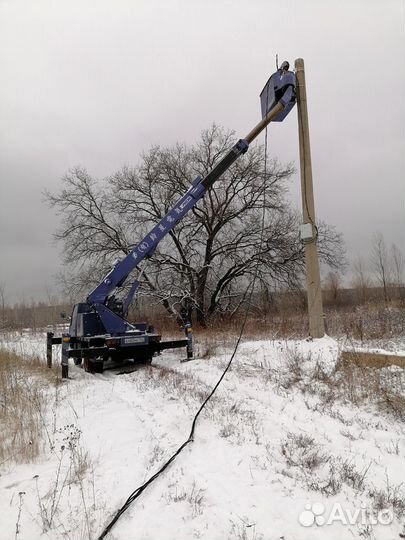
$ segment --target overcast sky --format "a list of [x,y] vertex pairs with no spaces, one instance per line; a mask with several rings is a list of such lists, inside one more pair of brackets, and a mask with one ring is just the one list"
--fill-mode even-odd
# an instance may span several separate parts
[[[193,143],[213,121],[235,131],[241,138],[261,119],[258,95],[269,75],[275,70],[275,54],[293,64],[297,56],[305,59],[316,210],[318,217],[337,227],[344,234],[349,260],[359,254],[367,259],[373,231],[382,231],[387,244],[394,242],[405,252],[405,40],[403,0],[309,0],[293,1],[257,0],[188,0],[40,1],[0,0],[0,132],[0,277],[10,301],[46,298],[46,291],[56,291],[55,275],[60,268],[61,248],[53,245],[52,234],[57,226],[57,218],[42,200],[43,189],[58,190],[61,177],[73,166],[82,165],[94,176],[105,177],[125,164],[136,164],[140,152],[153,144],[172,145],[177,141]],[[269,151],[282,161],[299,163],[296,108],[283,123],[271,125],[269,132]],[[299,174],[291,182],[292,203],[300,208]]]

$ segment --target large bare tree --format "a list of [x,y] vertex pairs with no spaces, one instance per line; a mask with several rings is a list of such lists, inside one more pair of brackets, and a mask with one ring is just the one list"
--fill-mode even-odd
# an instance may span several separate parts
[[[235,312],[243,303],[246,286],[257,272],[257,283],[276,283],[291,286],[299,286],[304,263],[304,255],[298,232],[299,216],[289,206],[286,195],[287,183],[293,171],[292,165],[282,166],[275,160],[266,161],[263,147],[254,146],[229,169],[190,213],[169,234],[146,264],[141,292],[158,300],[171,312],[184,319],[189,319],[193,313],[202,325],[218,311]],[[144,154],[136,167],[125,167],[102,182],[92,179],[84,169],[73,169],[63,178],[63,189],[57,194],[47,193],[47,199],[62,215],[61,227],[55,236],[64,243],[65,264],[74,270],[72,282],[87,290],[96,283],[115,259],[128,253],[133,245],[160,219],[185,192],[196,175],[205,176],[235,141],[233,133],[214,125],[202,133],[201,141],[191,147],[179,144],[171,148],[154,147]],[[322,259],[333,268],[339,268],[343,260],[342,237],[326,224],[319,224],[319,249]]]

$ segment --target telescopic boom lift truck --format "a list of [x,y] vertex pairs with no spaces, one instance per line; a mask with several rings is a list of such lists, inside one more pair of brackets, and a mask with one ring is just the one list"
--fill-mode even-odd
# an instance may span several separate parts
[[[155,354],[164,350],[185,347],[187,351],[187,359],[193,358],[192,333],[191,324],[185,324],[185,339],[161,341],[161,335],[145,323],[131,323],[126,320],[129,307],[138,289],[142,272],[140,266],[142,262],[153,254],[158,244],[169,232],[199,201],[225,171],[243,154],[248,150],[250,144],[270,122],[280,122],[286,117],[296,102],[296,83],[295,74],[289,70],[289,62],[283,62],[279,69],[269,78],[260,95],[262,119],[248,134],[244,139],[240,139],[204,178],[196,177],[187,191],[152,230],[137,244],[127,256],[116,264],[97,287],[89,293],[85,302],[74,305],[68,333],[56,338],[52,332],[47,332],[47,354],[48,366],[52,365],[52,345],[62,344],[62,377],[68,377],[68,360],[72,357],[76,365],[82,364],[85,370],[91,372],[100,372],[109,365],[119,365],[130,360],[136,363],[149,363]],[[121,299],[115,293],[121,289],[134,269],[138,269],[138,277],[132,284],[126,298]]]

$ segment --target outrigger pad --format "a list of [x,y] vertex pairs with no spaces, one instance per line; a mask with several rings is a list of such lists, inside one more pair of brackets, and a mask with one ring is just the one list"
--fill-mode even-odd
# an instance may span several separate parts
[[296,101],[296,78],[294,73],[290,71],[279,70],[272,74],[263,89],[260,95],[261,105],[261,110],[262,118],[264,118],[274,107],[279,101],[284,105],[284,109],[271,121],[279,122],[283,120],[294,106]]

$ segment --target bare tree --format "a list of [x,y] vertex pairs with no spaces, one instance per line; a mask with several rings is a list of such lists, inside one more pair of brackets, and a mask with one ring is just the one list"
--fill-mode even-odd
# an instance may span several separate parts
[[403,254],[394,242],[391,247],[391,264],[394,284],[398,291],[399,296],[403,286],[404,258]]
[[325,286],[326,290],[330,291],[331,299],[334,304],[338,303],[339,293],[341,288],[342,280],[341,276],[338,272],[334,271],[329,271],[325,279]]
[[[170,312],[188,320],[193,312],[202,325],[218,310],[233,313],[243,305],[243,291],[257,272],[257,285],[272,282],[292,286],[300,284],[304,262],[304,254],[298,233],[299,216],[291,210],[286,199],[286,183],[294,169],[288,165],[283,167],[275,160],[266,162],[263,148],[255,145],[223,175],[205,197],[170,233],[147,262],[140,292],[159,300]],[[206,175],[233,144],[234,134],[214,125],[203,133],[200,142],[191,147],[179,144],[172,148],[155,147],[143,155],[138,167],[125,167],[101,184],[92,178],[83,169],[74,169],[63,179],[64,187],[59,194],[47,194],[47,200],[62,214],[62,226],[55,236],[64,243],[65,264],[79,272],[86,291],[97,282],[115,258],[127,254],[131,248],[173,205],[188,189],[193,178]],[[319,224],[319,243],[321,255],[328,264],[336,268],[342,263],[343,248],[341,236],[325,224]]]
[[372,251],[371,260],[374,270],[377,283],[382,287],[385,302],[389,301],[389,287],[391,271],[389,258],[387,253],[387,249],[385,243],[384,238],[381,232],[376,232],[373,237],[372,244]]
[[353,287],[359,292],[361,301],[366,302],[371,284],[371,280],[367,271],[366,264],[361,256],[358,256],[353,264]]

